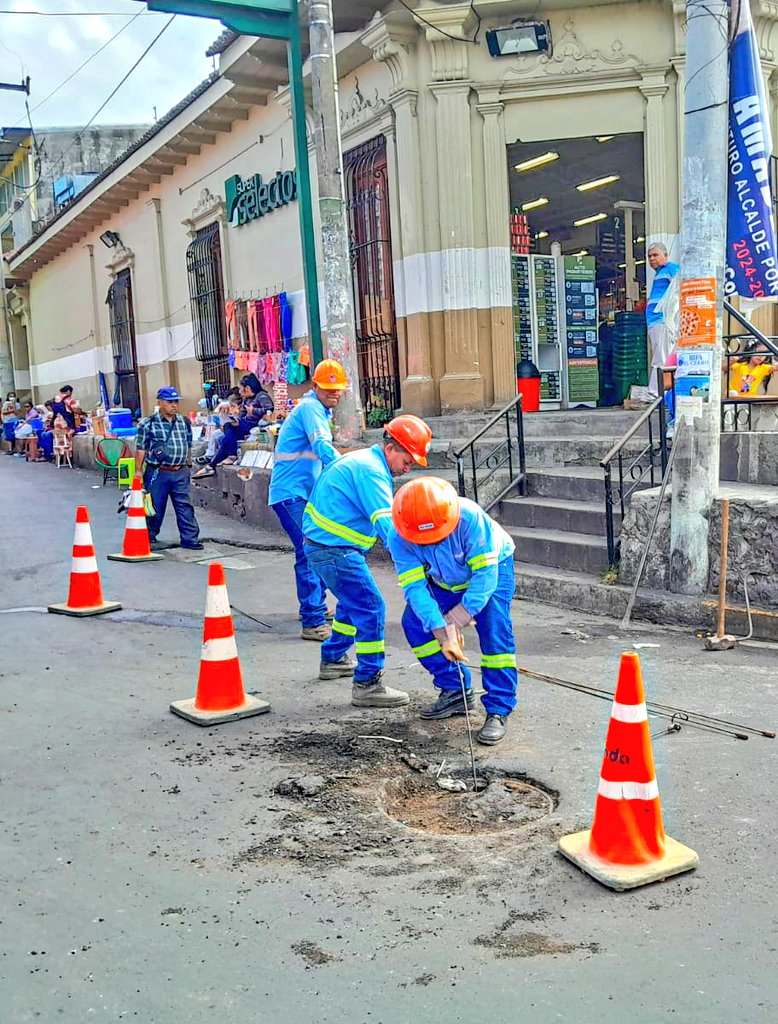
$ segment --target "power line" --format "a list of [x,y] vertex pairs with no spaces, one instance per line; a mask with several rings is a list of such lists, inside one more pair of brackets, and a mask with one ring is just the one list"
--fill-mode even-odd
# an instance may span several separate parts
[[[0,10],[0,15],[21,15],[60,18],[67,17],[125,17],[127,12],[76,11],[64,12],[47,12],[36,10]],[[159,12],[140,11],[137,16],[156,16]]]

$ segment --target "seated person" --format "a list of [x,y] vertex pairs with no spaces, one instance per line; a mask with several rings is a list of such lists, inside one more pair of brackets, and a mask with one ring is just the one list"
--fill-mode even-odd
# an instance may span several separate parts
[[267,424],[274,408],[273,401],[269,394],[264,390],[256,375],[248,373],[241,379],[239,387],[242,400],[240,405],[231,403],[223,428],[223,435],[215,453],[205,466],[194,475],[195,479],[214,475],[217,466],[227,460],[234,461],[238,453],[238,442],[248,436],[249,432],[255,427]]
[[[769,358],[770,354],[763,348],[759,348],[755,351],[745,353],[736,360],[732,360],[729,369],[729,376],[726,387],[730,398],[758,398],[759,394],[764,394],[771,375],[778,372],[778,364],[773,363]],[[726,381],[727,368],[725,359],[724,372]]]

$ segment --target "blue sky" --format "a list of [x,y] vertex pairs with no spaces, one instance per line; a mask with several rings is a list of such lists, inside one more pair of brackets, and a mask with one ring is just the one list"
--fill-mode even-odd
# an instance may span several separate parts
[[[148,14],[144,4],[133,0],[0,0],[0,81],[17,83],[26,74],[31,78],[30,108],[34,127],[84,126],[170,17],[166,14]],[[98,124],[149,123],[163,114],[212,71],[212,61],[203,54],[223,29],[219,22],[178,16],[94,123]],[[23,94],[0,90],[0,126],[26,125]],[[49,93],[124,26],[128,26],[69,83],[44,102]],[[35,10],[50,16],[35,15]]]

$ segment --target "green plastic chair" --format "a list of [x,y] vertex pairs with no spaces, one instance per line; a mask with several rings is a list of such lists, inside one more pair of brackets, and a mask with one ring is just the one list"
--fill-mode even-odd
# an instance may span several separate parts
[[133,458],[133,451],[127,443],[120,438],[102,438],[97,444],[94,455],[95,461],[103,471],[103,487],[112,475],[118,482],[119,467],[119,460],[125,458]]

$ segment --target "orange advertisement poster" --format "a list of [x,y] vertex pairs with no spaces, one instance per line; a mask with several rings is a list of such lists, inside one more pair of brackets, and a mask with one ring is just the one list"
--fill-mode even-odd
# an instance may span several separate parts
[[712,277],[684,280],[680,286],[680,324],[678,345],[682,347],[703,346],[714,346],[716,342],[716,279]]

